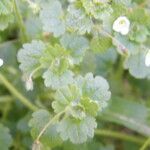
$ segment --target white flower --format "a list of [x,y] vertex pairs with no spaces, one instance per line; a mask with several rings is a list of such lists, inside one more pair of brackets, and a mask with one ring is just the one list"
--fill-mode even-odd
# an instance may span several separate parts
[[118,17],[114,22],[113,25],[113,30],[122,34],[123,35],[124,35],[128,34],[130,26],[130,22],[127,17],[123,16]]
[[25,84],[27,92],[28,91],[32,91],[33,89],[33,82],[31,77],[30,77],[26,80]]
[[0,58],[0,68],[3,64],[3,59]]
[[150,67],[150,51],[149,49],[145,57],[145,65],[148,67]]

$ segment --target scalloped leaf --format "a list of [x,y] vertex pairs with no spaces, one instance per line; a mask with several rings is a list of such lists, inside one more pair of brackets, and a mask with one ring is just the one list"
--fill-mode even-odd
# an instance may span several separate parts
[[94,100],[99,103],[100,108],[101,110],[107,106],[108,100],[109,100],[111,96],[111,92],[109,90],[109,85],[107,81],[103,77],[99,76],[97,76],[94,78],[92,73],[88,73],[88,75],[87,73],[84,79],[82,76],[78,76],[76,79],[76,81],[79,87],[81,87],[82,91],[84,97],[88,97],[93,100]]
[[73,82],[73,75],[74,75],[71,71],[67,70],[63,73],[60,75],[53,73],[49,68],[46,72],[45,71],[43,75],[45,86],[48,87],[52,87],[53,89],[57,89],[62,87],[63,86],[64,86]]
[[39,60],[42,54],[42,52],[45,48],[45,46],[43,42],[42,41],[38,41],[34,40],[30,43],[27,43],[23,45],[23,48],[19,50],[18,55],[18,61],[21,63],[19,67],[20,67],[20,68],[23,72],[23,73],[28,75],[34,70],[38,67],[40,66],[40,62]]
[[64,34],[65,30],[65,23],[63,19],[63,12],[61,4],[58,0],[50,0],[49,2],[44,5],[42,5],[42,10],[40,12],[40,18],[43,24],[43,29],[45,32],[49,32],[54,34],[55,37],[59,37],[60,35]]
[[92,28],[93,24],[92,20],[85,14],[84,10],[76,8],[74,5],[70,5],[68,8],[68,13],[66,17],[66,25],[68,29],[69,30],[74,32],[78,32],[80,34],[90,33]]
[[85,119],[80,120],[72,118],[67,118],[62,120],[59,125],[57,130],[60,134],[61,138],[65,141],[69,139],[70,139],[71,142],[77,144],[84,143],[88,138],[92,138],[94,135],[94,130],[97,126],[97,122],[96,124],[95,118],[87,116],[87,117],[83,118]]
[[66,34],[63,36],[62,37],[60,41],[63,46],[67,49],[67,52],[68,50],[71,56],[72,61],[73,59],[73,64],[77,64],[82,61],[84,55],[86,50],[89,48],[89,43],[87,39],[85,37],[72,34]]

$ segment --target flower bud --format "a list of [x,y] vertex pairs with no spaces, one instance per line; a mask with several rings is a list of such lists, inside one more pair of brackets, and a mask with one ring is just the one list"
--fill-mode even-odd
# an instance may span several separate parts
[[145,65],[148,67],[150,67],[150,51],[149,49],[145,57]]
[[3,64],[3,59],[0,58],[0,68]]
[[27,92],[28,91],[32,91],[33,89],[33,82],[31,77],[29,77],[26,81],[25,85],[26,87]]

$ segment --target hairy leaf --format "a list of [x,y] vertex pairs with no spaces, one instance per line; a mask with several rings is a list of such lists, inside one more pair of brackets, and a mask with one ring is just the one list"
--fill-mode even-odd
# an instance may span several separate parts
[[43,24],[43,29],[45,32],[49,32],[54,34],[55,37],[59,37],[61,35],[65,32],[65,23],[63,19],[63,12],[61,4],[58,0],[50,0],[49,2],[42,6],[42,9],[40,13],[40,18]]
[[89,138],[92,138],[94,135],[94,130],[97,126],[97,123],[95,122],[95,118],[91,117],[85,117],[84,119],[80,120],[75,119],[73,118],[69,118],[63,119],[60,123],[58,127],[58,130],[57,130],[60,134],[60,135],[63,140],[68,140],[69,138],[71,142],[74,143],[82,143],[86,141],[88,137]]
[[109,90],[109,86],[107,81],[102,77],[101,76],[97,76],[94,78],[92,73],[88,73],[85,77],[84,79],[82,76],[78,76],[76,79],[76,81],[79,87],[81,87],[83,95],[83,96],[88,97],[93,100],[94,100],[99,103],[101,110],[106,107],[109,99],[110,99],[111,93]]
[[33,40],[31,43],[27,43],[23,45],[23,48],[19,50],[18,55],[18,60],[21,64],[20,63],[20,68],[23,72],[23,73],[28,75],[34,70],[38,67],[40,66],[40,62],[39,60],[42,54],[42,52],[45,48],[45,46],[43,42],[41,41],[37,41]]
[[61,39],[61,44],[67,49],[71,56],[70,60],[71,58],[74,64],[75,64],[79,63],[82,59],[84,55],[86,50],[88,49],[89,45],[88,41],[85,37],[79,36],[72,34],[65,34]]

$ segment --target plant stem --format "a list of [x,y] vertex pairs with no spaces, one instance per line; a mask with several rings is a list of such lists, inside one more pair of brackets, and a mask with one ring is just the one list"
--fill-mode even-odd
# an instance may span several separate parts
[[60,116],[66,112],[66,108],[65,110],[57,114],[51,119],[50,120],[42,129],[37,138],[36,139],[35,143],[39,143],[40,137],[43,135],[47,128],[58,120]]
[[17,98],[19,98],[17,99],[27,107],[33,111],[37,110],[37,107],[30,102],[30,100],[29,100],[20,93],[7,79],[0,73],[0,79],[5,86],[12,94],[13,95]]
[[[145,139],[143,138],[142,138],[135,136],[131,135],[127,135],[127,134],[114,131],[102,129],[103,130],[99,129],[96,129],[95,132],[96,135],[105,136],[107,137],[111,137],[127,141],[136,143],[141,145],[142,144],[143,144]],[[144,150],[143,148],[142,150]]]
[[150,144],[150,136],[145,142],[141,148],[139,149],[142,150],[146,150],[146,149]]
[[20,27],[21,35],[21,39],[22,43],[28,42],[27,41],[28,38],[27,37],[26,30],[24,26],[23,20],[20,12],[17,6],[16,0],[13,0],[14,11],[16,15],[18,23],[19,29]]

